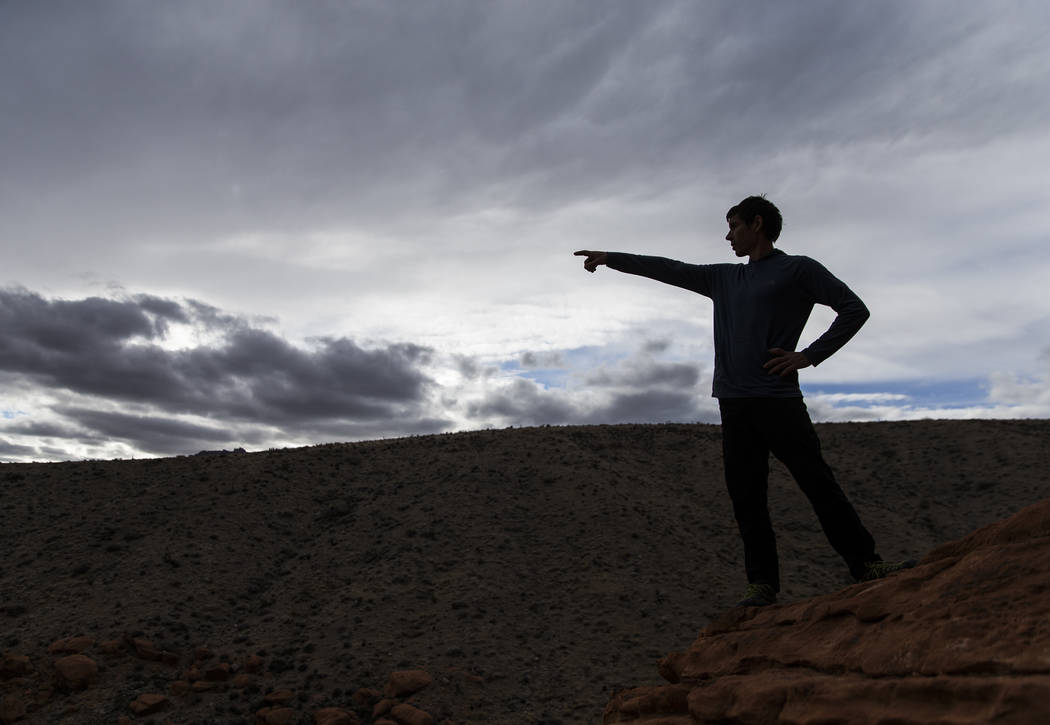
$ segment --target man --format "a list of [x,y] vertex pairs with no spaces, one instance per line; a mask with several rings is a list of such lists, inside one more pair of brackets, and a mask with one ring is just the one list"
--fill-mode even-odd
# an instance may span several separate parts
[[[593,273],[599,265],[692,290],[713,300],[715,357],[713,395],[718,399],[722,422],[725,479],[744,546],[748,590],[737,606],[763,606],[775,603],[780,587],[778,555],[767,503],[768,458],[770,451],[785,464],[811,503],[831,545],[846,562],[854,579],[865,582],[914,565],[916,561],[884,562],[876,552],[875,543],[821,455],[820,444],[802,398],[797,370],[820,364],[846,343],[870,316],[862,300],[814,259],[791,255],[773,247],[782,229],[782,216],[774,204],[763,197],[750,196],[727,211],[728,239],[736,256],[750,258],[747,264],[694,265],[659,257],[584,250],[574,253],[585,257],[584,268]],[[815,303],[830,306],[838,315],[827,331],[805,349],[796,351],[798,341]]]

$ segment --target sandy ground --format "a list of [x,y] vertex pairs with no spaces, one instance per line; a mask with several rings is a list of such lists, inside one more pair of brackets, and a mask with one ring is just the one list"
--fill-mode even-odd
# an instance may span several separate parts
[[[270,451],[164,459],[0,465],[0,654],[27,655],[42,672],[55,657],[46,650],[58,638],[80,635],[106,640],[140,636],[181,657],[178,666],[89,651],[102,667],[96,682],[84,692],[56,693],[22,723],[115,723],[138,693],[163,691],[185,671],[196,647],[205,646],[234,664],[255,653],[266,666],[253,687],[173,697],[168,711],[135,722],[248,723],[269,690],[289,688],[305,723],[317,707],[342,706],[370,722],[370,710],[350,701],[359,688],[381,689],[391,670],[422,668],[435,682],[409,700],[435,717],[457,723],[594,723],[617,688],[660,683],[655,662],[669,651],[686,649],[703,625],[738,599],[744,585],[741,549],[723,484],[718,426],[672,424],[511,429]],[[1050,495],[1050,420],[822,424],[817,427],[828,459],[886,559],[914,557]],[[780,547],[784,603],[835,590],[849,583],[848,573],[827,544],[808,503],[783,468],[772,464],[770,504]]]

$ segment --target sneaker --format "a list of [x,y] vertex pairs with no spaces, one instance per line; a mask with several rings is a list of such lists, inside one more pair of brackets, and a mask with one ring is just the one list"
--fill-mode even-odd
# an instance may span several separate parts
[[883,578],[890,574],[901,570],[913,568],[917,565],[917,561],[912,559],[899,562],[894,562],[878,561],[870,562],[865,565],[865,574],[857,580],[860,582],[865,582]]
[[748,585],[745,597],[734,606],[739,607],[768,606],[776,603],[776,593],[771,585],[760,583],[754,583]]

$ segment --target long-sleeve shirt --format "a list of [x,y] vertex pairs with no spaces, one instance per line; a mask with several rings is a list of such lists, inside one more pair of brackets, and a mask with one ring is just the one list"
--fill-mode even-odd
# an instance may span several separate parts
[[609,252],[606,265],[621,272],[639,275],[690,290],[711,298],[714,304],[714,336],[715,360],[712,395],[717,398],[758,397],[801,397],[797,372],[784,376],[772,374],[762,366],[773,357],[767,350],[775,347],[794,352],[815,303],[831,307],[838,315],[827,331],[802,351],[813,365],[819,365],[847,342],[869,318],[869,311],[857,295],[818,262],[805,256],[788,255],[777,248],[765,257],[745,264],[732,263],[697,265],[659,257]]

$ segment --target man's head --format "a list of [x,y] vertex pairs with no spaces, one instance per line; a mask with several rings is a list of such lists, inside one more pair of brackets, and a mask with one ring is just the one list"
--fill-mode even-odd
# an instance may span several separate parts
[[[726,217],[727,221],[731,221],[734,216],[749,227],[765,237],[770,242],[775,242],[779,237],[782,227],[782,215],[775,205],[763,196],[749,196],[728,210]],[[756,219],[759,220],[756,229]]]

